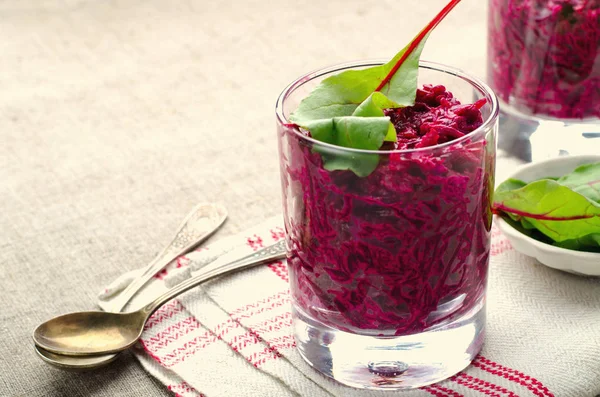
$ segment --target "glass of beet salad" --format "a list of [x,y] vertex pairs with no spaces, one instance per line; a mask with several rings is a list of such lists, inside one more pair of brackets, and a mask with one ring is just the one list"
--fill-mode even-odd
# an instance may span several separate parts
[[348,386],[373,389],[398,389],[419,387],[442,380],[467,367],[482,347],[485,327],[485,297],[490,247],[498,107],[494,93],[482,81],[452,67],[418,60],[428,34],[460,0],[454,0],[390,62],[362,61],[325,68],[300,77],[282,91],[276,106],[283,200],[295,337],[300,354],[315,369]]
[[600,120],[600,0],[489,0],[488,79],[503,102],[502,108],[511,107],[524,114],[570,121],[577,119],[594,122]]

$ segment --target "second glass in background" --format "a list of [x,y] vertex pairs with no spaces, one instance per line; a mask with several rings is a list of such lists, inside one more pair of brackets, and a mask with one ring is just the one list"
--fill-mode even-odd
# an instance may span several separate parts
[[501,111],[499,147],[524,160],[533,161],[564,154],[582,154],[600,151],[600,0],[489,0],[488,62],[488,82],[501,100]]

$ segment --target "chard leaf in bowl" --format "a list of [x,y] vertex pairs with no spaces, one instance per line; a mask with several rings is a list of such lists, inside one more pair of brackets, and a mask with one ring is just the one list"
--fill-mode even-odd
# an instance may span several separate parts
[[557,182],[572,189],[572,190],[585,196],[595,202],[600,203],[600,163],[585,164],[577,168],[573,172],[559,178]]
[[493,207],[495,212],[500,215],[521,233],[545,243],[572,250],[600,252],[600,182],[600,161],[576,167],[574,171],[553,177],[539,178],[528,183],[516,178],[508,179],[496,189]]

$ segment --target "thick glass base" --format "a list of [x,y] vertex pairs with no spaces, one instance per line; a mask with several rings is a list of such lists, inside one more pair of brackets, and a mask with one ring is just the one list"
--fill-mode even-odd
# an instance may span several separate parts
[[498,149],[512,156],[528,162],[539,161],[563,155],[570,155],[593,154],[600,152],[600,119],[564,120],[528,115],[523,113],[500,100],[500,114],[498,144]]
[[485,320],[485,304],[483,299],[468,313],[452,322],[426,332],[405,336],[386,338],[358,335],[331,328],[309,317],[294,305],[293,310],[293,322],[297,346],[301,355],[313,368],[343,384],[356,388],[381,390],[417,388],[441,381],[457,373],[468,366],[481,349],[484,340]]

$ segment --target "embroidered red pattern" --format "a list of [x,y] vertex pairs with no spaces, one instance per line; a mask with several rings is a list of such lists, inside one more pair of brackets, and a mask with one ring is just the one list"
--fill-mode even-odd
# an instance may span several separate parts
[[285,238],[285,232],[281,227],[277,227],[275,228],[270,230],[271,236],[274,239],[272,240],[278,241],[283,238]]
[[284,282],[289,283],[287,264],[281,261],[277,261],[268,265],[268,266],[275,274],[281,278]]
[[290,312],[286,312],[286,313],[276,316],[262,323],[257,325],[252,328],[255,332],[265,333],[269,332],[278,331],[288,328],[292,326],[292,317]]
[[162,354],[157,354],[144,344],[144,348],[148,351],[155,354],[155,358],[159,357],[161,364],[168,368],[178,364],[184,361],[198,352],[216,341],[216,338],[208,333],[204,333],[187,342],[168,353]]
[[491,245],[490,252],[492,256],[499,255],[509,250],[513,249],[511,244],[496,225],[493,225],[491,233]]
[[259,249],[264,247],[264,244],[262,238],[256,234],[252,237],[247,238],[247,244],[255,251]]
[[166,347],[172,343],[176,342],[181,338],[199,328],[200,324],[195,317],[190,316],[168,327],[164,330],[153,336],[144,340],[144,342],[148,348],[155,351]]
[[507,251],[512,250],[512,246],[508,240],[506,238],[502,237],[498,237],[494,242],[493,240],[490,251],[492,256],[500,255],[501,254]]
[[[270,318],[248,329],[246,333],[240,336],[236,336],[232,340],[227,342],[231,346],[233,350],[239,352],[252,364],[257,368],[269,360],[276,359],[281,357],[280,349],[296,346],[291,333],[291,313],[286,313],[271,318]],[[255,352],[249,355],[243,354],[242,349],[261,342],[264,342],[267,346],[260,352]],[[267,333],[287,328],[290,329],[290,334],[268,339],[262,337]]]
[[289,290],[285,290],[275,294],[251,304],[248,304],[235,310],[230,313],[233,317],[234,316],[244,312],[244,315],[238,318],[245,318],[249,317],[248,313],[261,313],[263,312],[290,302]]
[[[190,331],[190,327],[199,328],[200,324],[196,319],[194,324],[189,323],[188,328],[183,327],[185,320],[179,321],[180,325],[168,327],[155,336],[141,340],[142,346],[152,357],[166,367],[171,367],[180,363],[221,338],[236,351],[257,343],[262,340],[259,334],[287,328],[291,330],[291,314],[287,312],[265,320],[243,334],[235,336],[230,341],[223,339],[233,330],[243,326],[236,320],[250,318],[258,314],[269,311],[289,303],[289,296],[286,290],[264,299],[254,304],[247,305],[232,312],[228,320],[219,324],[211,330],[197,336],[170,352],[158,354],[158,350],[164,348]],[[293,346],[293,336],[289,338],[283,338],[260,354],[255,353],[245,358],[257,367],[270,359],[278,358],[280,354],[273,349]],[[172,318],[173,314],[169,312],[160,317],[160,321]]]
[[178,300],[173,300],[168,303],[164,305],[160,308],[153,314],[145,325],[144,330],[148,330],[160,323],[171,318],[177,314],[179,314],[184,310],[182,305],[180,304]]
[[178,258],[174,262],[170,264],[166,267],[154,275],[153,277],[159,280],[163,280],[168,274],[171,270],[183,267],[188,266],[190,262],[190,259],[185,256],[182,256]]

